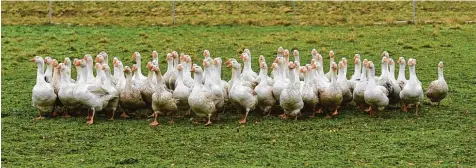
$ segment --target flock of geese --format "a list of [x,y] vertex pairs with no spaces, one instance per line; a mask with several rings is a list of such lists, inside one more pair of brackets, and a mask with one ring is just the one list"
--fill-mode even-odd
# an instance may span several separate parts
[[[134,64],[130,67],[124,65],[117,57],[113,58],[113,73],[110,69],[107,52],[97,54],[94,65],[92,56],[88,54],[83,58],[71,60],[67,57],[62,64],[49,57],[36,56],[30,60],[37,64],[37,80],[32,92],[32,105],[39,110],[39,119],[43,119],[42,114],[49,112],[56,116],[56,109],[62,108],[66,117],[74,111],[88,110],[88,124],[93,124],[96,112],[103,111],[110,114],[111,121],[117,110],[121,111],[121,117],[126,117],[135,111],[143,109],[152,109],[154,120],[150,125],[158,126],[157,116],[169,116],[171,124],[176,113],[180,111],[206,120],[206,125],[210,125],[212,119],[218,119],[218,114],[224,111],[225,104],[246,113],[239,123],[245,123],[249,112],[258,108],[268,116],[275,106],[280,106],[284,112],[279,118],[286,119],[292,117],[296,119],[305,111],[312,112],[312,118],[318,113],[324,113],[329,119],[337,115],[340,107],[347,106],[353,102],[372,116],[378,111],[384,110],[388,106],[401,107],[402,111],[408,111],[412,104],[416,106],[415,114],[418,115],[418,108],[424,97],[422,86],[415,73],[416,59],[410,58],[407,63],[402,56],[395,62],[385,50],[382,54],[380,76],[376,76],[374,63],[366,59],[362,60],[359,54],[355,54],[352,63],[354,63],[354,73],[349,80],[346,75],[348,63],[345,57],[335,63],[335,53],[330,51],[329,72],[324,72],[323,58],[314,48],[311,52],[312,58],[309,64],[301,65],[299,51],[293,50],[294,61],[290,61],[290,52],[280,47],[271,66],[272,74],[268,75],[268,65],[263,55],[259,56],[259,73],[253,72],[250,50],[246,49],[239,57],[243,63],[243,67],[235,58],[228,59],[224,64],[233,71],[231,80],[225,81],[221,79],[222,58],[212,58],[208,49],[203,52],[204,59],[201,65],[193,64],[190,56],[174,52],[166,54],[167,70],[163,75],[159,67],[158,52],[152,51],[152,61],[146,63],[148,74],[144,76],[141,69],[141,55],[136,51],[132,56]],[[429,85],[426,95],[431,102],[439,102],[446,97],[448,90],[443,74],[444,62],[438,62],[438,78]],[[71,79],[72,64],[77,69],[77,79]],[[405,76],[406,64],[409,66],[409,80]],[[395,64],[399,65],[398,75],[395,79]],[[96,68],[96,77],[92,72]]]

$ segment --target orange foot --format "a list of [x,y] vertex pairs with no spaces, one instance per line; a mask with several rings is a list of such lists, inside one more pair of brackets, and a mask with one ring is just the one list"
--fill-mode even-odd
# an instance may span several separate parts
[[175,123],[174,120],[170,120],[169,123],[170,124],[174,124]]
[[332,114],[332,116],[334,116],[338,115],[338,113],[337,108]]
[[333,116],[329,114],[328,115],[327,113],[326,118],[331,119],[333,118]]
[[155,127],[156,126],[160,125],[159,124],[157,120],[154,120],[150,125]]
[[240,124],[245,124],[246,123],[246,119],[242,119],[240,120],[239,121]]
[[289,117],[285,114],[282,114],[278,116],[282,119],[287,119]]
[[52,117],[56,117],[57,116],[57,112],[55,111],[54,110],[51,114]]
[[402,109],[403,112],[408,112],[408,109],[409,105],[402,105],[401,109]]
[[213,123],[210,121],[209,121],[205,124],[205,126],[209,126]]
[[88,126],[89,125],[93,124],[93,120],[91,119],[87,121]]
[[186,116],[190,116],[191,114],[190,113],[192,112],[188,111],[187,111],[185,115]]
[[124,112],[119,116],[122,118],[129,118],[129,116]]

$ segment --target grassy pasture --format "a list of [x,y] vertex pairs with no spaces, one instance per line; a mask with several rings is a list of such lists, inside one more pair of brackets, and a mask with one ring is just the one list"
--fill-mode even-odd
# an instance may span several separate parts
[[[127,26],[160,25],[172,25],[172,2],[52,2],[53,22],[60,24],[87,25],[118,25]],[[232,2],[175,2],[176,16],[176,24],[181,25],[185,24],[192,25],[254,25],[258,26],[279,25],[293,25],[293,2]],[[376,23],[394,24],[398,21],[403,21],[404,24],[412,20],[412,1],[399,1],[397,2],[296,2],[296,25],[372,25]],[[467,21],[476,21],[476,2],[425,2],[417,1],[416,6],[416,16],[418,23],[463,24]],[[2,2],[2,24],[14,25],[35,24],[42,24],[49,23],[48,12],[48,2]]]
[[[2,25],[2,82],[2,119],[2,165],[6,167],[36,167],[40,166],[55,167],[155,167],[196,165],[202,167],[227,167],[270,166],[276,167],[333,166],[343,167],[358,166],[370,166],[374,167],[391,166],[403,167],[412,166],[458,166],[469,167],[475,165],[476,129],[475,107],[476,95],[476,74],[474,70],[474,34],[476,29],[475,25],[359,26],[305,26],[301,27],[285,26],[212,26],[139,27],[99,26],[95,27],[77,26],[24,26]],[[163,73],[166,68],[163,55],[173,50],[190,54],[196,62],[201,60],[201,51],[208,48],[214,56],[225,58],[237,57],[244,48],[249,48],[253,55],[253,62],[257,63],[258,55],[265,55],[269,64],[279,46],[300,50],[303,64],[309,62],[311,48],[317,48],[327,59],[328,50],[336,51],[337,58],[345,57],[350,58],[356,53],[360,53],[362,57],[378,62],[380,51],[387,50],[393,58],[400,56],[417,58],[417,74],[424,87],[437,77],[437,64],[441,59],[446,63],[445,75],[451,91],[440,107],[423,104],[420,117],[392,109],[377,114],[378,118],[370,118],[366,113],[356,110],[352,107],[344,108],[338,117],[331,120],[321,117],[296,121],[282,121],[275,116],[262,118],[258,113],[251,114],[248,125],[240,126],[237,122],[240,116],[231,110],[212,126],[194,125],[186,119],[177,119],[175,125],[169,125],[166,118],[160,118],[161,125],[156,128],[150,128],[146,119],[133,119],[108,121],[101,115],[93,126],[86,126],[84,118],[58,118],[33,121],[36,111],[31,105],[31,90],[35,82],[36,66],[28,60],[36,55],[51,56],[59,60],[67,56],[71,58],[80,57],[87,53],[96,54],[104,50],[111,56],[118,56],[127,65],[131,65],[131,54],[135,51],[141,52],[145,61],[151,59],[151,50],[159,51]],[[230,77],[230,70],[223,68],[223,76],[227,81]],[[354,67],[349,65],[349,77]],[[377,65],[377,74],[380,74],[380,65]],[[253,70],[259,67],[253,63]]]

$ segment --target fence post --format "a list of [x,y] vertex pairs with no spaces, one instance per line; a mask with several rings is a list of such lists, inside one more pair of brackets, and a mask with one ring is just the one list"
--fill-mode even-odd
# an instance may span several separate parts
[[173,21],[173,25],[175,25],[175,0],[172,0],[172,9]]
[[293,3],[293,22],[295,26],[296,24],[296,10],[295,5],[296,1],[294,0]]
[[413,23],[416,24],[416,6],[415,8],[416,4],[416,0],[412,0],[412,9]]
[[52,2],[53,1],[49,0],[49,23],[52,24],[53,23],[52,20]]

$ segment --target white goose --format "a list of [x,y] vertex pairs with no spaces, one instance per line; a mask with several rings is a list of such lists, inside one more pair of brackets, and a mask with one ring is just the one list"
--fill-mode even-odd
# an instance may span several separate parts
[[356,87],[354,88],[353,95],[353,100],[356,104],[358,106],[362,109],[363,109],[365,104],[364,93],[367,87],[368,80],[367,79],[367,75],[369,71],[368,68],[368,61],[369,60],[365,59],[363,61],[363,68],[360,80],[358,81],[356,81]]
[[289,81],[285,76],[286,71],[283,69],[284,65],[284,58],[282,57],[278,57],[275,59],[275,63],[273,63],[272,68],[277,70],[275,70],[275,72],[274,81],[275,81],[273,87],[273,95],[278,102],[279,105],[279,102],[281,93],[284,88],[286,88]]
[[281,92],[280,97],[280,105],[283,109],[284,110],[284,114],[280,115],[281,118],[285,119],[289,116],[295,117],[295,120],[297,120],[297,116],[301,114],[301,110],[304,106],[304,102],[303,102],[300,90],[301,88],[299,81],[296,75],[296,73],[294,73],[294,68],[296,68],[298,64],[294,63],[289,63],[288,66],[290,73],[290,82],[285,89]]
[[400,98],[399,96],[401,89],[396,79],[395,78],[395,63],[393,59],[392,58],[388,58],[388,63],[390,67],[389,69],[390,71],[388,76],[392,89],[392,91],[389,96],[390,101],[389,104],[393,105],[397,105],[398,108],[398,103],[400,102]]
[[[247,115],[248,117],[249,112],[254,110],[257,104],[257,97],[252,88],[244,81],[240,78],[239,77],[234,80],[229,93],[229,97],[232,104],[239,109],[243,111],[245,111],[245,116],[238,122],[242,124],[246,123]],[[237,61],[233,59],[229,59],[227,62],[228,67],[232,68],[232,72],[233,76],[241,76],[241,66]]]
[[[370,116],[375,116],[375,112],[378,110],[379,111],[383,110],[388,104],[389,102],[388,96],[389,92],[388,91],[385,87],[379,85],[378,86],[376,82],[374,73],[370,73],[369,76],[369,80],[366,88],[364,94],[364,98],[366,103],[369,104],[370,108],[369,107]],[[370,70],[374,68],[374,64],[370,60],[367,65],[367,66]]]
[[54,92],[54,90],[52,86],[45,81],[44,62],[43,58],[39,56],[37,56],[33,58],[32,57],[31,62],[35,62],[37,65],[37,77],[35,86],[33,87],[32,94],[32,106],[38,109],[39,115],[36,119],[43,119],[42,114],[42,113],[46,112],[50,112],[53,110],[57,96]]
[[353,97],[352,93],[351,88],[345,75],[346,75],[345,72],[346,67],[344,61],[340,61],[338,65],[339,69],[338,77],[337,78],[337,84],[339,87],[342,93],[343,98],[342,103],[342,105],[347,105],[352,101]]
[[174,67],[174,58],[172,53],[168,53],[166,56],[167,68],[167,70],[163,76],[163,80],[162,80],[167,87],[170,85],[170,79],[171,77],[174,73],[175,72]]
[[399,72],[397,80],[397,82],[399,85],[402,90],[403,88],[404,87],[406,82],[407,82],[407,80],[405,76],[406,63],[404,57],[399,57],[399,60],[398,58],[397,62],[399,65]]
[[108,94],[112,96],[113,98],[110,99],[107,106],[103,109],[107,112],[110,112],[111,114],[111,118],[110,116],[109,120],[114,120],[115,113],[119,105],[119,100],[120,93],[117,89],[115,83],[114,85],[112,81],[110,81],[114,78],[110,75],[106,75],[109,74],[110,74],[110,67],[109,67],[106,62],[105,64],[102,64],[102,70],[103,70],[105,74],[104,79],[104,83],[102,87],[108,92]]
[[[241,78],[245,81],[252,83],[254,82],[256,77],[257,77],[256,73],[251,69],[251,61],[250,56],[246,53],[242,53],[240,56],[241,60],[242,59],[244,67],[243,66],[243,70],[241,74]],[[256,84],[255,82],[254,84]],[[205,71],[206,73],[206,70]]]
[[[268,80],[260,80],[259,84],[255,87],[254,91],[256,92],[258,101],[258,105],[262,111],[270,115],[271,109],[275,106],[277,102],[275,98],[273,96],[273,87],[268,84]],[[268,77],[267,75],[268,69],[267,65],[263,62],[261,62],[260,65],[260,69],[259,78],[264,79]]]
[[207,117],[208,119],[207,123],[204,125],[208,125],[212,124],[211,119],[212,115],[214,115],[217,111],[217,109],[212,97],[213,97],[213,95],[210,90],[211,89],[206,88],[202,83],[203,73],[202,69],[197,65],[193,64],[191,68],[191,72],[194,72],[194,83],[191,94],[190,95],[188,101],[190,106],[192,110],[197,116],[202,117]]
[[188,99],[191,93],[192,89],[192,88],[186,86],[183,81],[184,68],[183,68],[182,64],[178,64],[177,67],[178,77],[176,83],[177,84],[174,91],[173,92],[173,96],[176,100],[177,98],[177,103],[176,103],[178,110],[185,111],[187,116],[188,114],[189,116],[191,110],[190,106],[188,102]]
[[60,63],[57,67],[61,74],[61,83],[60,88],[57,95],[59,99],[63,105],[66,111],[64,112],[64,116],[66,117],[70,117],[68,113],[69,110],[71,110],[79,108],[80,106],[79,102],[75,99],[74,92],[74,90],[76,86],[76,84],[71,82],[70,78],[68,75],[68,69],[65,63]]
[[315,69],[312,69],[312,65],[308,64],[307,65],[302,67],[300,70],[304,75],[304,80],[305,84],[302,88],[301,94],[303,102],[304,102],[304,106],[313,113],[313,116],[315,116],[316,108],[317,103],[318,105],[318,89],[316,85],[314,77],[315,77]]
[[[123,63],[120,61],[118,61],[114,63],[114,68],[117,69],[118,72],[117,73],[118,74],[117,79],[116,77],[117,82],[116,86],[119,91],[122,91],[125,87],[126,83],[126,79],[123,71],[124,71],[123,67]],[[116,72],[114,72],[115,73],[116,75]]]
[[75,81],[75,80],[71,78],[71,73],[72,63],[70,59],[71,58],[66,57],[64,60],[64,62],[65,68],[64,66],[66,73],[66,74],[69,78],[72,83],[76,82]]
[[[106,107],[111,99],[117,98],[107,92],[108,91],[98,84],[101,79],[96,80],[95,84],[87,84],[88,72],[85,60],[79,60],[74,64],[77,66],[81,66],[81,81],[80,79],[74,91],[75,97],[84,108],[85,106],[88,110],[88,116],[89,120],[88,120],[87,124],[93,124],[96,111],[101,111],[105,107]],[[98,78],[102,77],[101,71],[98,71]],[[92,111],[92,114],[89,112]]]
[[409,79],[400,93],[400,98],[402,102],[402,111],[407,112],[409,107],[412,103],[416,105],[416,110],[415,115],[419,116],[418,115],[418,108],[420,104],[420,103],[423,99],[423,92],[421,84],[418,81],[418,79],[415,71],[416,59],[409,58],[408,63],[410,74],[410,79]]

